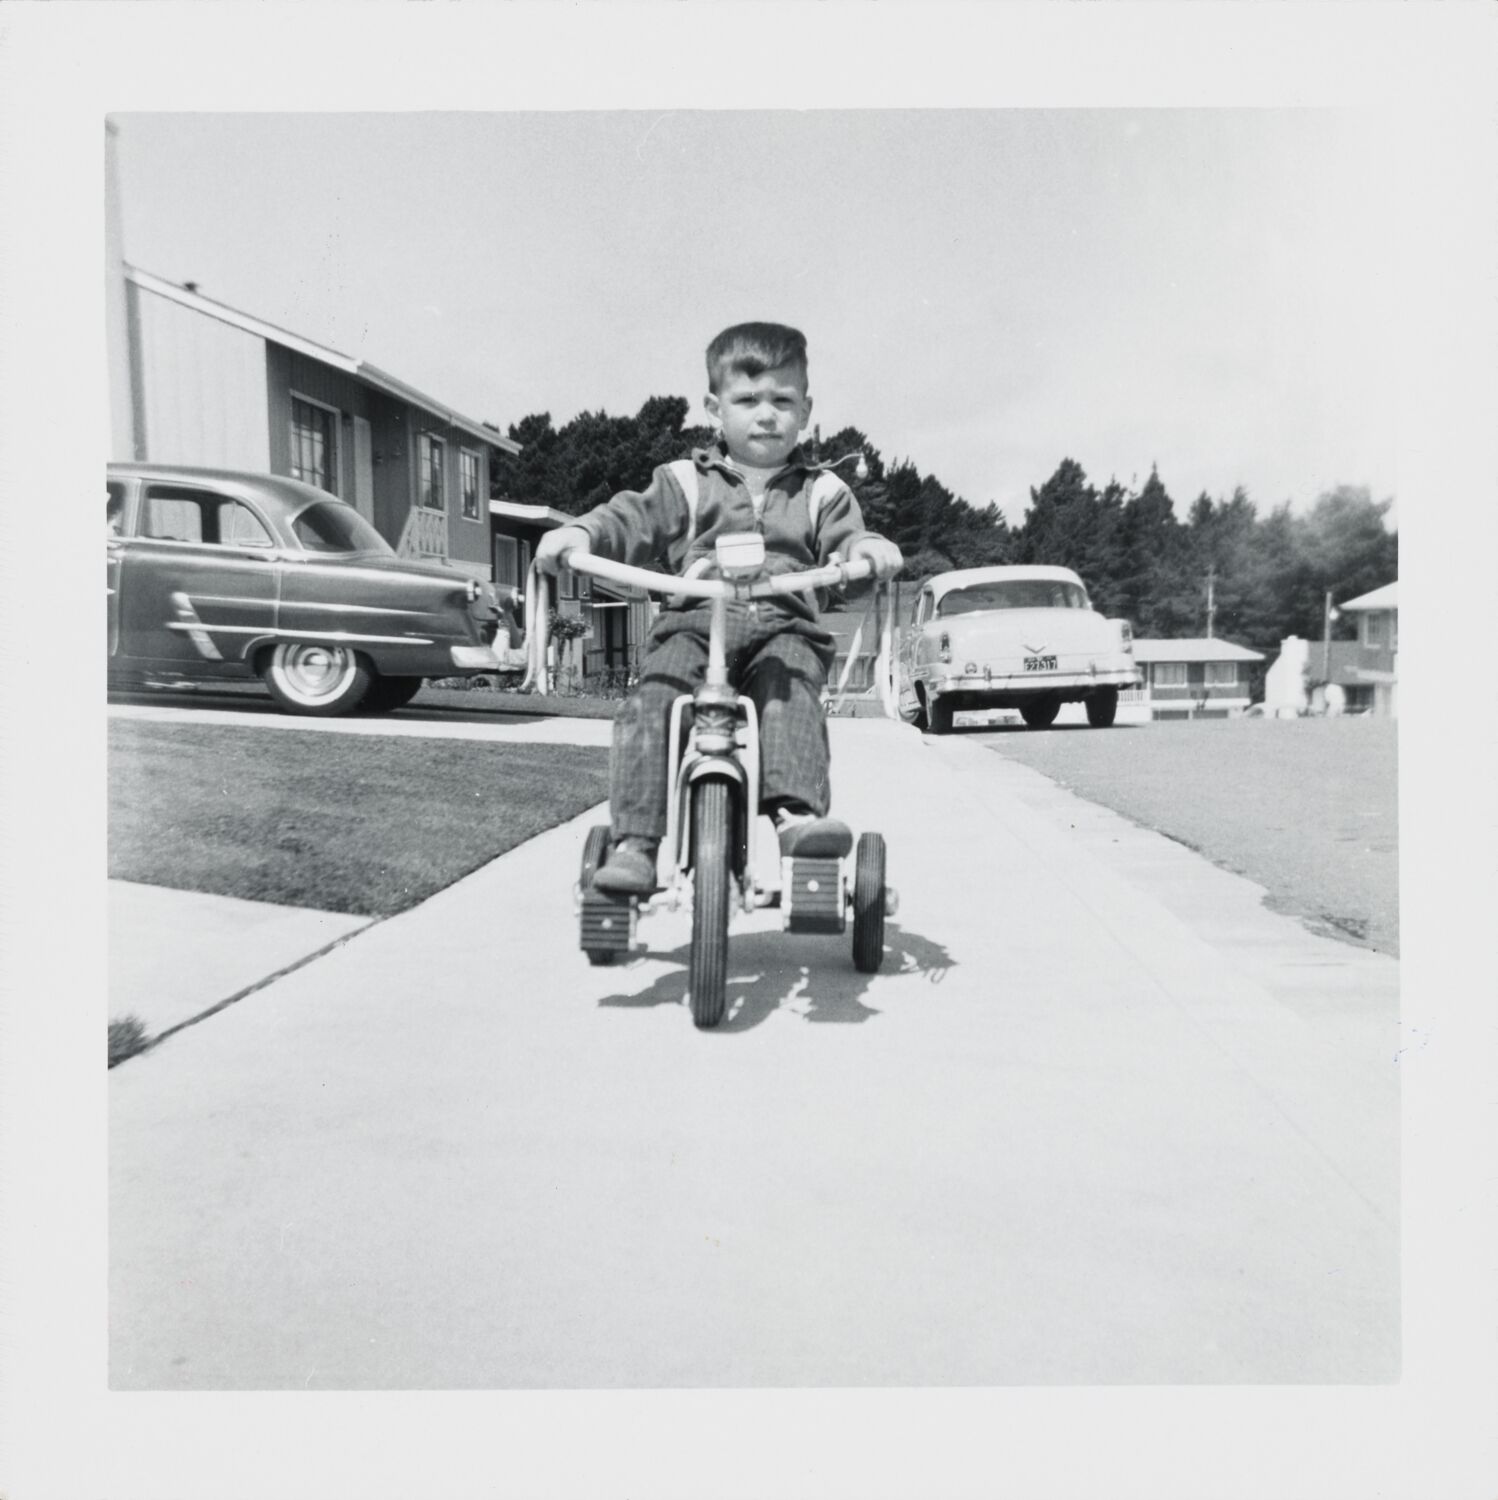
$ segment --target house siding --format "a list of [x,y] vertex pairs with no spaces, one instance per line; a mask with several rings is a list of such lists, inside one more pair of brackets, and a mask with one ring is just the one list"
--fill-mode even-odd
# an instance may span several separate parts
[[[339,410],[337,470],[339,498],[353,500],[353,417],[369,420],[372,460],[372,521],[391,546],[398,546],[409,514],[419,496],[420,474],[419,437],[430,432],[443,442],[447,552],[449,559],[486,578],[492,577],[487,509],[488,449],[452,435],[446,424],[426,413],[363,383],[357,377],[321,364],[273,343],[266,363],[272,470],[286,475],[291,470],[290,430],[293,393]],[[464,446],[482,448],[481,519],[469,521],[461,516],[460,451]]]
[[127,321],[133,333],[135,456],[141,460],[265,471],[272,462],[267,446],[267,345],[258,336],[202,315],[132,283],[127,286]]
[[351,501],[354,494],[352,417],[370,418],[371,391],[356,378],[316,362],[282,346],[270,344],[267,365],[270,433],[273,471],[290,474],[290,430],[293,393],[340,412],[336,433],[336,492],[339,498]]
[[448,555],[454,561],[482,567],[488,577],[492,563],[489,525],[487,512],[489,467],[486,448],[482,466],[480,519],[470,520],[462,516],[461,465],[460,455],[463,448],[475,446],[472,440],[456,435],[452,429],[429,414],[418,411],[413,413],[411,492],[414,504],[420,493],[419,438],[422,434],[439,438],[443,446],[443,479]]

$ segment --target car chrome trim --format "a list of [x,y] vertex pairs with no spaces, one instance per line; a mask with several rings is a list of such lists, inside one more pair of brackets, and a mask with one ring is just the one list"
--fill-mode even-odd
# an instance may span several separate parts
[[301,609],[337,612],[352,612],[362,614],[376,614],[418,618],[429,616],[433,611],[377,606],[368,606],[360,604],[323,603],[308,601],[283,601],[287,606]]
[[208,633],[188,596],[180,591],[173,591],[170,596],[170,602],[177,619],[167,624],[168,629],[187,633],[195,648],[205,659],[222,661],[222,655]]
[[492,648],[485,646],[471,646],[455,645],[450,647],[451,660],[455,666],[470,669],[497,669],[500,665],[499,658]]
[[195,626],[183,623],[169,624],[168,628],[179,630],[197,629],[209,631],[216,634],[255,635],[284,640],[311,640],[341,643],[352,643],[430,646],[437,643],[431,638],[411,636],[392,636],[345,632],[276,629],[258,625],[204,625],[199,620]]
[[1137,673],[1126,669],[1104,670],[1093,672],[1047,673],[1041,672],[985,677],[955,674],[938,676],[925,679],[930,690],[939,694],[974,691],[985,692],[1020,691],[1029,694],[1040,694],[1049,689],[1084,687],[1102,685],[1135,686],[1140,682]]

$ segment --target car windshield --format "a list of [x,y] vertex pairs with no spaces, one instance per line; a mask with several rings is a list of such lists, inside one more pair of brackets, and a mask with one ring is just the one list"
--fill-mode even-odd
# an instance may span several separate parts
[[353,553],[372,552],[390,554],[394,551],[383,537],[352,507],[341,502],[314,502],[294,518],[293,531],[299,543],[307,550],[324,553]]
[[939,601],[936,613],[940,618],[970,613],[997,610],[1031,608],[1090,609],[1085,591],[1076,583],[1047,580],[1006,580],[972,585],[949,591]]

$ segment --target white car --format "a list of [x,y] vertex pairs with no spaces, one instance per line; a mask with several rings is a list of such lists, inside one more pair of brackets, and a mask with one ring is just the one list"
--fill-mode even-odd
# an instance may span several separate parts
[[1132,632],[1128,621],[1105,618],[1093,609],[1081,579],[1069,569],[1049,566],[996,566],[939,573],[922,584],[912,625],[904,632],[900,649],[900,710],[902,717],[937,735],[951,730],[954,712],[1015,707],[1031,729],[1050,726],[1063,702],[1084,702],[1090,725],[1103,728],[1114,724],[1120,688],[1137,686],[1141,676],[1132,656]]

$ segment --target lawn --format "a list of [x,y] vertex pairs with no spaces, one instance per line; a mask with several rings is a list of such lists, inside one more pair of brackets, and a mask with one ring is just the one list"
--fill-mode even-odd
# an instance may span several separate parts
[[1208,720],[1088,729],[968,731],[999,753],[1023,762],[1076,793],[1188,845],[1214,862],[1263,884],[1272,908],[1297,915],[1317,930],[1392,954],[1399,952],[1397,721],[1360,716],[1337,718]]
[[607,750],[591,746],[495,744],[408,737],[297,733],[274,729],[116,720],[109,725],[109,874],[111,878],[337,912],[381,916],[407,909],[505,851],[585,810],[607,797]]
[[[531,722],[540,718],[575,718],[612,719],[622,699],[581,694],[553,694],[544,696],[485,688],[437,686],[428,681],[408,707],[399,711],[399,718],[450,717],[448,710],[495,716],[509,723]],[[250,711],[275,711],[268,691],[257,681],[226,681],[179,686],[171,689],[138,687],[112,689],[113,699],[149,703],[203,703],[221,707],[234,706]]]

